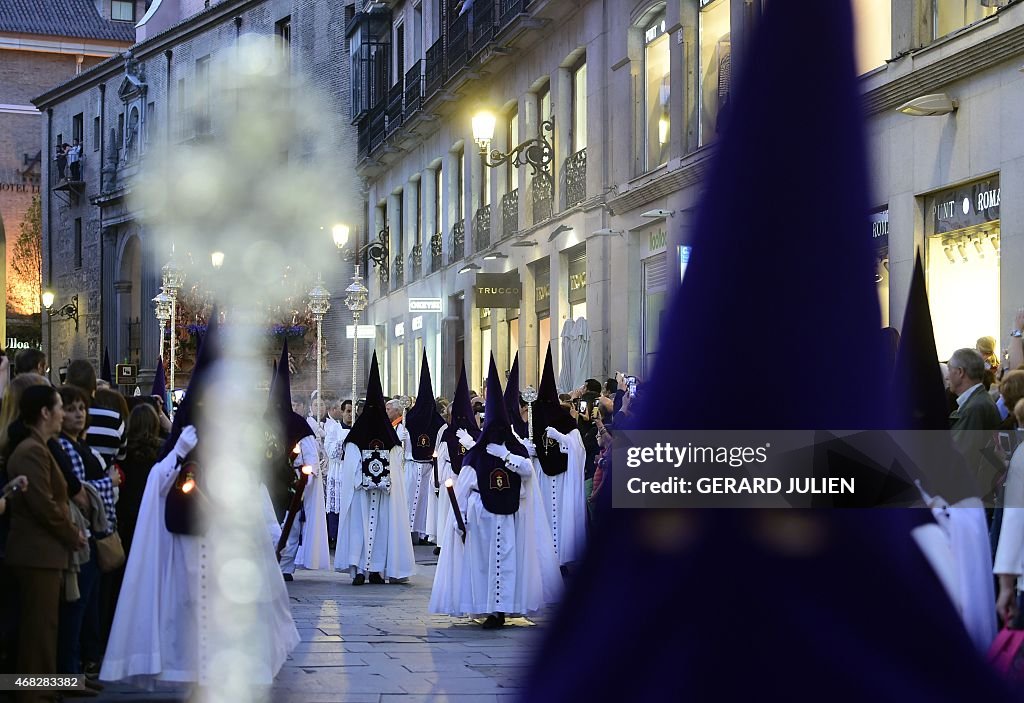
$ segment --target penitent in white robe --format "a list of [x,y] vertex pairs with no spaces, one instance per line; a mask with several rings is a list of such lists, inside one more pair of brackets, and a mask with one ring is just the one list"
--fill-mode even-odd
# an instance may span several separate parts
[[325,484],[326,512],[338,514],[340,511],[342,484],[343,458],[343,448],[345,440],[350,430],[343,428],[339,422],[331,420],[327,423],[324,447],[328,462],[328,470]]
[[457,616],[473,616],[494,613],[529,615],[558,600],[561,593],[562,579],[545,520],[539,510],[535,479],[530,463],[524,460],[521,467],[514,467],[522,479],[519,510],[511,515],[497,515],[485,510],[479,493],[476,470],[464,464],[454,488],[467,528],[465,544],[453,515],[446,532],[441,536],[441,550],[429,604],[429,612]]
[[391,486],[390,493],[379,489],[367,490],[362,488],[362,453],[356,445],[346,442],[344,449],[341,498],[339,516],[339,529],[335,555],[335,570],[368,573],[377,572],[385,578],[407,578],[415,573],[415,559],[410,532],[405,492],[404,451],[400,444],[389,451]]
[[[436,534],[437,512],[437,496],[435,492],[433,461],[422,462],[414,460],[409,448],[406,457],[407,494],[410,500],[410,532],[433,538]],[[435,437],[432,453],[437,451],[441,436],[448,425],[442,425]]]
[[[207,631],[212,626],[203,615],[209,599],[206,585],[216,581],[216,573],[208,573],[207,537],[171,534],[164,525],[165,500],[178,475],[177,459],[173,453],[152,467],[144,492],[132,549],[128,560],[100,676],[105,681],[129,681],[134,685],[152,689],[161,684],[197,683],[205,685],[225,672],[209,669],[212,653],[207,650]],[[289,610],[289,597],[280,574],[273,547],[261,530],[255,536],[247,555],[255,561],[261,583],[258,598],[252,607],[258,610],[261,636],[255,639],[261,665],[254,683],[269,686],[300,638]],[[261,514],[273,513],[266,488],[261,488]]]
[[539,460],[534,459],[535,473],[539,478],[541,498],[551,531],[553,543],[560,565],[565,565],[582,559],[586,537],[586,504],[584,492],[584,468],[586,452],[578,429],[574,429],[567,435],[560,435],[558,440],[561,450],[568,458],[566,471],[555,476],[550,476],[543,472]]
[[326,517],[323,474],[326,466],[326,461],[322,461],[317,439],[308,436],[300,440],[300,457],[296,462],[300,467],[304,464],[312,467],[313,472],[308,478],[303,495],[303,520],[300,525],[297,518],[292,531],[301,529],[301,540],[294,558],[296,567],[314,570],[318,569],[331,570]]

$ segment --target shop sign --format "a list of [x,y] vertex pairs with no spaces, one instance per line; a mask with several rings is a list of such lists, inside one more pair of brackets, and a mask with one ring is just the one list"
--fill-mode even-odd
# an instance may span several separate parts
[[415,331],[421,330],[423,326],[423,315],[419,315],[412,318],[412,330]]
[[680,245],[678,247],[680,271],[680,283],[682,283],[692,252],[692,246]]
[[[372,339],[376,337],[376,329],[374,325],[359,325],[357,337],[361,339]],[[354,325],[346,325],[346,339],[352,339],[354,335]]]
[[667,240],[667,231],[663,228],[660,227],[649,233],[649,251],[651,254],[656,253],[666,248]]
[[871,214],[871,229],[872,245],[875,250],[880,250],[888,247],[889,225],[889,211],[887,207],[886,209]]
[[522,287],[518,271],[500,274],[480,273],[476,275],[475,288],[475,308],[498,308],[519,307],[522,296]]
[[441,298],[409,298],[408,305],[408,312],[413,313],[442,313],[442,302]]
[[11,337],[7,338],[6,349],[41,349],[41,345],[37,342],[31,342],[23,341],[17,338]]
[[537,285],[535,288],[535,301],[538,302],[546,300],[550,297],[550,284],[546,284],[542,285]]
[[934,224],[934,234],[942,234],[994,221],[1000,219],[1001,190],[998,176],[938,193],[928,198],[926,202]]
[[136,364],[116,364],[115,369],[115,382],[119,385],[131,385],[136,383],[138,374],[138,369]]
[[405,332],[404,323],[405,322],[401,322],[394,325],[394,337],[399,338],[404,337]]

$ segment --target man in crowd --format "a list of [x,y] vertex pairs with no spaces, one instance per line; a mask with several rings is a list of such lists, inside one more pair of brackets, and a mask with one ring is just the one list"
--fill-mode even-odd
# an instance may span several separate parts
[[47,361],[46,355],[42,351],[35,349],[22,349],[17,352],[14,359],[14,374],[15,376],[25,373],[34,373],[46,377]]
[[957,408],[950,416],[953,440],[957,448],[967,461],[969,468],[974,472],[983,496],[992,491],[996,470],[982,455],[982,450],[990,443],[992,431],[997,429],[1001,421],[999,411],[983,384],[985,365],[983,358],[975,349],[965,348],[955,351],[948,363],[950,389],[956,396]]

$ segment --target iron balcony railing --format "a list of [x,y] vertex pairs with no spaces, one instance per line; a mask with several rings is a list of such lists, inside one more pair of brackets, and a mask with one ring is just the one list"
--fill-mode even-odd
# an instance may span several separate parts
[[445,80],[445,64],[444,41],[442,36],[426,51],[424,73],[424,100],[430,99],[441,87]]
[[439,271],[442,267],[442,253],[443,237],[439,231],[430,238],[430,273]]
[[406,73],[405,78],[405,105],[404,112],[405,120],[410,119],[413,114],[421,108],[423,95],[423,61],[418,59]]
[[395,255],[392,262],[391,275],[391,290],[393,291],[399,289],[405,284],[404,277],[404,262],[401,253]]
[[519,198],[519,190],[515,189],[504,195],[501,200],[502,214],[502,238],[506,238],[514,236],[518,230]]
[[533,225],[552,217],[553,213],[553,179],[548,170],[538,172],[533,176],[532,186]]
[[416,280],[419,276],[422,270],[423,258],[423,245],[417,242],[412,248],[409,259],[408,279],[410,283]]
[[401,79],[389,91],[387,110],[387,135],[389,136],[394,133],[403,122],[403,109],[404,87]]
[[451,232],[448,263],[450,264],[464,258],[465,254],[465,224],[463,219],[461,216],[453,226]]
[[586,197],[586,147],[567,157],[563,170],[565,186],[566,209],[572,207],[584,201]]
[[488,247],[490,243],[491,225],[491,206],[489,204],[479,207],[475,214],[473,230],[474,246],[474,252],[478,252]]
[[470,26],[471,54],[474,56],[481,52],[493,40],[495,32],[495,4],[492,0],[488,2],[474,2],[473,7],[473,20]]

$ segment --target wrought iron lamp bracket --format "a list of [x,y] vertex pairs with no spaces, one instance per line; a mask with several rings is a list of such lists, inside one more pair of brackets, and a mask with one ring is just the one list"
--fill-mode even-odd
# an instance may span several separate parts
[[553,148],[550,142],[545,138],[544,133],[553,133],[553,119],[541,122],[538,136],[525,141],[515,147],[506,154],[497,149],[490,151],[489,158],[484,151],[483,163],[490,168],[496,168],[505,163],[511,163],[516,168],[526,165],[530,166],[534,176],[541,172],[546,172],[553,159]]

